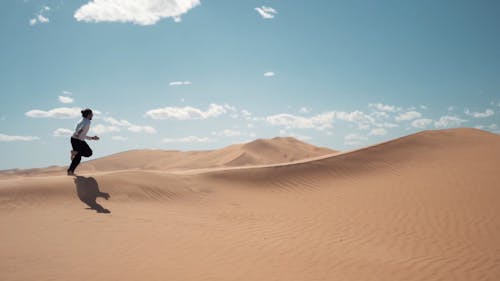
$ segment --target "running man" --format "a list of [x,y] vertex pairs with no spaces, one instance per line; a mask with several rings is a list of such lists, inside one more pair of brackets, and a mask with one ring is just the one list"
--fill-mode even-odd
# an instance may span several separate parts
[[92,110],[87,108],[81,111],[83,118],[77,125],[74,133],[71,138],[71,144],[73,149],[71,152],[71,164],[66,173],[70,176],[75,176],[74,171],[81,161],[81,157],[89,157],[92,155],[92,151],[88,145],[85,140],[99,140],[98,136],[89,137],[87,134],[89,130],[93,114]]

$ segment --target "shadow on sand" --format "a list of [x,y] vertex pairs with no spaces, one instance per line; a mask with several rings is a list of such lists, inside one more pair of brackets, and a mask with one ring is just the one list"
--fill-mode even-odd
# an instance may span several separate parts
[[99,196],[107,200],[109,199],[110,195],[107,193],[100,192],[98,182],[92,177],[76,176],[74,180],[76,187],[77,194],[80,200],[89,206],[88,210],[89,209],[95,210],[99,213],[112,213],[107,209],[106,209],[95,201]]

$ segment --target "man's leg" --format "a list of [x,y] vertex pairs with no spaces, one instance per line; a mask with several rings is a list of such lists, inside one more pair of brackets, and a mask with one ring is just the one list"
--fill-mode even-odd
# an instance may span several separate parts
[[81,149],[79,151],[82,157],[88,157],[92,156],[93,153],[91,149],[85,141],[82,141],[81,144]]
[[73,150],[73,151],[77,152],[75,153],[70,166],[68,169],[68,175],[73,175],[74,171],[81,161],[81,158],[83,155],[82,151],[85,151],[85,147],[83,144],[87,145],[86,144],[86,143],[78,139],[72,138],[71,137],[71,142]]
[[68,170],[68,172],[74,172],[74,171],[81,161],[81,158],[82,156],[80,152],[77,152],[77,153],[73,159],[70,166]]

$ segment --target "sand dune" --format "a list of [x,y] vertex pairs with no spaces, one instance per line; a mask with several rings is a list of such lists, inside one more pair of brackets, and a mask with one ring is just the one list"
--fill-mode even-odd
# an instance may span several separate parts
[[[217,151],[188,154],[195,163],[181,163],[179,155],[155,158],[153,151],[133,151],[90,162],[99,172],[88,170],[76,178],[56,175],[5,177],[0,180],[0,280],[350,280],[500,280],[500,136],[479,130],[464,128],[422,132],[358,150],[337,154],[324,150],[316,150],[310,146],[290,139],[262,140]],[[127,166],[114,166],[117,159],[127,159]],[[179,159],[175,165],[168,162]]]
[[[248,143],[232,145],[218,150],[194,151],[138,150],[127,151],[88,161],[84,157],[78,169],[81,172],[127,170],[177,170],[198,169],[220,167],[242,166],[283,163],[336,153],[337,151],[322,147],[317,147],[303,142],[291,137],[276,137],[272,139],[259,139]],[[0,171],[0,178],[16,176],[26,176],[59,175],[64,173],[67,167],[52,166],[47,168],[25,169],[16,169],[4,171]]]
[[218,167],[244,166],[253,165],[282,163],[319,156],[322,155],[335,153],[336,151],[326,148],[317,147],[300,141],[294,138],[288,137],[278,137],[271,139],[260,139],[244,144],[236,144],[218,150],[185,152],[175,151],[140,150],[121,153],[99,159],[86,162],[82,167],[83,170],[95,170],[99,171],[108,170],[135,169],[172,170],[194,169]]

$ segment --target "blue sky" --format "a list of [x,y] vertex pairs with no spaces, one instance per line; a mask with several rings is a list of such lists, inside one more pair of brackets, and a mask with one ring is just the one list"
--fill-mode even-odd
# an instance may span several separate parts
[[69,135],[80,118],[79,109],[89,107],[96,111],[90,135],[100,135],[101,141],[89,141],[96,157],[131,149],[153,148],[171,150],[214,149],[259,138],[293,136],[313,144],[340,150],[350,150],[427,129],[440,129],[456,127],[476,127],[496,133],[500,130],[500,1],[426,1],[286,1],[274,0],[258,1],[150,0],[50,1],[21,1],[3,1],[0,20],[1,49],[0,54],[0,169],[40,167],[69,164]]

